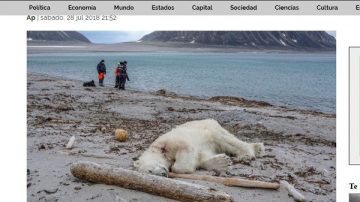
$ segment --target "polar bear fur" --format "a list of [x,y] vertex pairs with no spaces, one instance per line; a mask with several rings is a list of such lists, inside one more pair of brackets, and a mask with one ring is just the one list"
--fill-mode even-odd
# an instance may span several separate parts
[[180,125],[156,139],[144,153],[140,156],[139,160],[135,161],[134,165],[139,171],[156,175],[167,176],[169,170],[176,173],[193,173],[196,169],[201,168],[208,170],[225,171],[231,163],[231,161],[228,155],[233,156],[238,160],[242,160],[253,159],[263,154],[264,150],[264,143],[247,143],[240,140],[223,128],[217,121],[210,119],[193,121]]

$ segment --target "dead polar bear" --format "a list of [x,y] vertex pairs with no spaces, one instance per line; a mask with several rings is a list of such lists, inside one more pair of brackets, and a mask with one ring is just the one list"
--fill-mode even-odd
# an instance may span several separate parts
[[179,126],[156,139],[144,153],[140,156],[139,160],[135,161],[134,164],[138,171],[166,177],[170,167],[172,172],[179,173],[193,173],[198,168],[221,171],[227,170],[232,161],[226,154],[234,156],[239,160],[252,159],[261,155],[264,151],[264,147],[263,143],[247,143],[240,140],[223,128],[216,120],[210,119],[202,120],[188,122]]

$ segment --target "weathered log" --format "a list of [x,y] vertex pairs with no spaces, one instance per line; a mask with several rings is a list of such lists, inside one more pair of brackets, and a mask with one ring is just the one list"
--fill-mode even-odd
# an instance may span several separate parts
[[273,189],[277,189],[281,186],[277,183],[263,182],[264,181],[249,180],[231,177],[230,178],[222,177],[218,177],[205,175],[185,174],[169,173],[169,177],[172,178],[182,178],[186,179],[199,180],[212,182],[219,183],[223,184],[227,186],[234,186],[239,187],[256,188]]
[[91,162],[79,162],[73,164],[70,169],[72,174],[76,177],[82,179],[92,182],[101,183],[111,185],[115,185],[126,188],[140,191],[182,201],[213,202],[228,202],[233,201],[232,197],[226,193],[222,191],[200,185],[190,183],[167,178],[142,173],[135,171],[105,165],[101,165]]
[[300,202],[306,202],[307,200],[305,196],[303,195],[298,191],[293,187],[295,186],[293,186],[286,181],[285,180],[282,180],[281,182],[280,180],[280,184],[288,191],[289,195],[293,197],[295,201]]

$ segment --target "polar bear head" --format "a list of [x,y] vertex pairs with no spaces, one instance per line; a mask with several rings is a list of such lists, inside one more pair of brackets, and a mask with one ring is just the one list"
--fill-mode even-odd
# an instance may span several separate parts
[[148,150],[144,152],[144,153],[138,160],[134,162],[134,166],[138,171],[154,175],[163,176],[167,177],[168,176],[169,168],[168,162],[163,154],[161,154],[161,152],[152,151]]

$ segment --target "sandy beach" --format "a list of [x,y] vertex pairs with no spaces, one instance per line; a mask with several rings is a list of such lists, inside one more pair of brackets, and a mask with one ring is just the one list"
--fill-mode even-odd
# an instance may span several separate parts
[[[249,142],[265,142],[266,154],[262,157],[250,162],[235,162],[225,176],[274,182],[285,180],[291,184],[311,201],[336,201],[336,115],[274,106],[264,102],[250,101],[239,98],[225,97],[214,97],[207,100],[195,97],[181,96],[162,90],[155,92],[143,92],[131,90],[121,91],[110,86],[102,88],[83,87],[81,81],[71,80],[43,75],[29,73],[27,84],[27,197],[28,201],[136,201],[175,201],[161,197],[113,186],[92,183],[77,179],[70,172],[70,165],[75,162],[85,160],[131,169],[133,160],[137,157],[158,137],[177,125],[194,120],[214,118],[225,128],[241,140]],[[235,201],[294,201],[283,187],[278,190],[267,190],[230,187],[208,182],[186,180],[225,191],[233,197]],[[115,141],[113,132],[117,128],[123,128],[129,132],[129,140],[125,142]],[[64,148],[71,136],[76,136],[75,148],[69,150]],[[215,173],[199,170],[197,174],[215,175]]]

